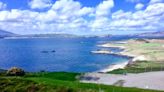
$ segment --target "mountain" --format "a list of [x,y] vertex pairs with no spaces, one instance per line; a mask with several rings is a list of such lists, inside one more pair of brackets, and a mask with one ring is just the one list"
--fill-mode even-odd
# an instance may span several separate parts
[[6,71],[7,70],[0,69],[0,73],[5,73]]
[[161,37],[164,38],[164,31],[160,31],[156,32],[152,32],[139,34],[135,35],[138,37],[148,37],[148,38],[152,37],[157,38]]
[[0,38],[8,37],[15,36],[16,36],[16,34],[2,30],[0,30]]
[[68,38],[72,38],[79,37],[79,36],[71,34],[31,34],[27,35],[20,35],[15,37],[28,38],[59,38],[63,37]]

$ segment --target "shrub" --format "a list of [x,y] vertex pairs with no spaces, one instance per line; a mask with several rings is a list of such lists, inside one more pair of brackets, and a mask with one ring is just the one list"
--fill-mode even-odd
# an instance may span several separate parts
[[7,71],[7,75],[10,76],[24,76],[25,74],[24,70],[21,69],[16,67],[13,67]]

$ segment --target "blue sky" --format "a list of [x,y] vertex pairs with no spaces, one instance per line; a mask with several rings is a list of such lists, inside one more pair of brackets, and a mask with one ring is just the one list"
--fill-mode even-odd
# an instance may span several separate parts
[[164,0],[0,0],[0,29],[19,34],[31,34],[54,33],[66,33],[84,35],[90,35],[95,34],[99,35],[104,34],[131,34],[148,32],[159,31],[164,31],[164,22],[163,24],[164,18]]

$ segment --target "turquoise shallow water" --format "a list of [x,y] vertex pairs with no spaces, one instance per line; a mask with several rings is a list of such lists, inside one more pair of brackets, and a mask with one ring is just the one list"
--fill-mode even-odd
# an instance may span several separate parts
[[[5,69],[7,69],[14,66],[22,68],[27,71],[34,72],[42,70],[49,71],[56,71],[77,72],[89,72],[96,71],[115,63],[127,61],[129,58],[125,57],[112,55],[96,54],[92,54],[91,51],[99,49],[96,45],[106,40],[102,39],[94,38],[36,38],[31,38],[29,39],[0,39],[0,68]],[[111,50],[116,52],[121,50],[115,48],[108,48]]]

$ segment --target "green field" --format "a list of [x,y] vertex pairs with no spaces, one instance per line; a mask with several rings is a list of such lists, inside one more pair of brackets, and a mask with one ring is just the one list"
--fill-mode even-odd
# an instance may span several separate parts
[[119,74],[134,73],[140,73],[147,72],[160,71],[164,71],[164,64],[162,63],[157,63],[154,61],[138,61],[134,62],[134,64],[132,64],[128,66],[127,66],[123,69],[117,69],[110,72],[107,73],[115,74]]
[[80,83],[78,79],[76,77],[81,74],[77,73],[70,73],[60,72],[46,73],[42,72],[44,73],[29,73],[22,77],[9,76],[1,75],[0,80],[0,92],[161,92],[163,91],[146,90],[135,88],[118,87],[105,85],[100,85],[88,83]]

